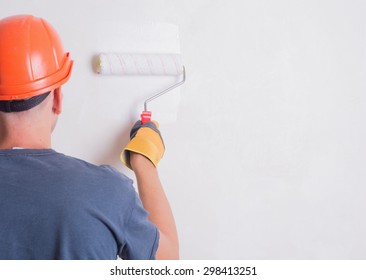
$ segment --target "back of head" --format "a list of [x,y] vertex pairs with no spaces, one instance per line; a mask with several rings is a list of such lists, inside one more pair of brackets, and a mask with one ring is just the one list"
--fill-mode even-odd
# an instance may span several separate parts
[[73,62],[69,57],[69,53],[65,52],[60,38],[56,31],[46,20],[29,15],[16,15],[0,20],[0,111],[7,112],[18,112],[28,110],[39,104],[46,98],[48,93],[66,83],[70,78]]

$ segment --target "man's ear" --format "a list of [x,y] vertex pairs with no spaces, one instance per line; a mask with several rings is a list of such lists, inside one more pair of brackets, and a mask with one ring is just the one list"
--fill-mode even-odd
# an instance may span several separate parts
[[53,112],[58,115],[61,114],[62,110],[62,106],[63,96],[61,89],[61,87],[56,89],[53,92],[54,96],[53,101]]

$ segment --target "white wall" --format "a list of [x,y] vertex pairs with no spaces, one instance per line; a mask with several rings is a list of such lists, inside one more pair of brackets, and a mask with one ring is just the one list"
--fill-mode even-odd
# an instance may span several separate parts
[[366,205],[364,201],[366,194],[366,147],[365,111],[366,1],[329,0],[311,1],[269,0],[243,1],[210,0],[58,1],[34,0],[12,1],[0,0],[0,17],[18,13],[31,13],[48,19],[59,31],[75,62],[73,77],[64,89],[65,99],[64,113],[54,134],[54,146],[56,150],[99,164],[108,163],[125,172],[118,159],[119,153],[128,140],[128,132],[140,105],[138,100],[130,101],[131,93],[121,94],[117,92],[134,92],[131,85],[112,79],[110,85],[92,72],[92,57],[98,53],[99,27],[109,20],[123,24],[145,22],[174,24],[179,26],[180,46],[187,72],[187,81],[182,90],[177,122],[161,125],[167,150],[160,167],[161,176],[174,211],[180,235],[181,255],[183,259],[311,259],[366,258]]

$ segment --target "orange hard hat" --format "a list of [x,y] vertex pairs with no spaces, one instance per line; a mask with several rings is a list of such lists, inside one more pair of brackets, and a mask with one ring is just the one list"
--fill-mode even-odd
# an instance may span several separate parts
[[28,15],[16,15],[0,20],[0,100],[14,100],[25,99],[49,92],[67,82],[70,78],[73,62],[64,50],[61,40],[56,31],[48,22],[43,19]]

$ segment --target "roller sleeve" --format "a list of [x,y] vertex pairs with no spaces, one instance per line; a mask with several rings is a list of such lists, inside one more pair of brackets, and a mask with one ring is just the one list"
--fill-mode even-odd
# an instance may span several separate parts
[[181,56],[178,54],[131,54],[109,53],[100,53],[98,60],[97,72],[102,75],[172,75],[177,76],[183,74],[183,68]]

